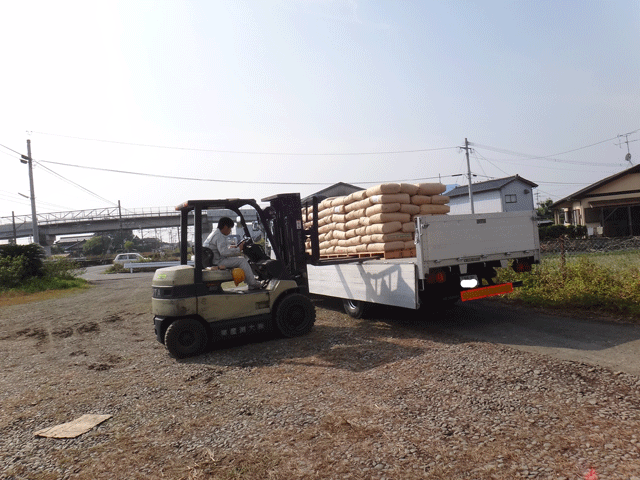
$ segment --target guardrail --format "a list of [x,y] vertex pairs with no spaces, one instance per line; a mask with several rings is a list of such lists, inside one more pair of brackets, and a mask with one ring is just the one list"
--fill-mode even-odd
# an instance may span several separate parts
[[[133,273],[134,269],[152,268],[154,269],[180,265],[180,261],[168,261],[166,262],[137,262],[127,263],[123,264],[123,268],[129,269],[130,273]],[[194,266],[194,261],[188,261],[188,265]]]

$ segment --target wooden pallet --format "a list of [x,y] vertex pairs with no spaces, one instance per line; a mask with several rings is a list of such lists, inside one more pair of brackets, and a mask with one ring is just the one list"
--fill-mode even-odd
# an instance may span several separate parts
[[353,253],[335,254],[321,255],[320,258],[323,259],[356,258],[382,258],[387,259],[410,258],[416,257],[416,248],[407,249],[384,252],[369,252]]
[[323,259],[346,258],[372,258],[383,257],[383,252],[362,252],[358,253],[354,253],[336,254],[321,255],[320,258]]

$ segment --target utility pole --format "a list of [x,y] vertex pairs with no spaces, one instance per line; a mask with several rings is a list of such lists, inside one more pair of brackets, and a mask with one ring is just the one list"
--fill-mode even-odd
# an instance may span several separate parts
[[37,221],[36,210],[35,197],[33,175],[33,171],[31,151],[31,146],[30,139],[27,139],[27,148],[28,154],[27,156],[21,155],[21,162],[24,164],[28,164],[30,187],[31,206],[32,214],[33,242],[34,243],[39,244],[39,233]]
[[12,211],[12,217],[13,235],[13,240],[12,242],[15,246],[17,243],[17,233],[15,219],[15,213],[16,212]]
[[467,138],[465,138],[465,147],[459,147],[464,149],[466,153],[467,169],[468,182],[469,188],[469,197],[471,208],[471,213],[473,214],[475,213],[474,206],[472,188],[472,175],[470,167],[469,151],[471,150]]

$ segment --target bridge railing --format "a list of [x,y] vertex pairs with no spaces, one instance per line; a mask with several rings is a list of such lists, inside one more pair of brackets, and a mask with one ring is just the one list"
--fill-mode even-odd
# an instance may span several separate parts
[[[116,219],[123,218],[163,216],[174,216],[179,214],[174,207],[159,207],[147,208],[125,209],[120,210],[118,207],[101,208],[75,211],[43,213],[38,213],[37,218],[38,224],[44,225],[83,221]],[[17,215],[14,217],[0,217],[0,224],[11,224],[15,221],[16,224],[30,223],[32,219],[30,215]]]

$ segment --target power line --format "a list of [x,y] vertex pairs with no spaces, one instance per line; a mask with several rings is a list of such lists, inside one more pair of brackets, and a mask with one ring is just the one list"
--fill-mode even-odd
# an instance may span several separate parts
[[21,153],[11,148],[4,145],[0,144],[0,147],[2,147],[20,156],[22,155]]
[[[599,163],[568,160],[555,159],[548,156],[543,157],[539,156],[538,157],[526,154],[511,151],[494,147],[481,145],[477,144],[472,144],[477,148],[481,148],[500,153],[519,156],[527,158],[531,160],[538,160],[536,159],[551,161],[561,163],[566,163],[579,165],[594,166],[609,167],[616,166],[615,164],[607,163]],[[508,159],[503,161],[509,161]],[[573,150],[575,151],[579,149]]]
[[64,181],[73,185],[77,187],[95,197],[106,202],[117,206],[117,203],[111,201],[93,192],[85,187],[74,182],[61,175],[47,167],[40,162],[36,161],[35,163],[40,166],[45,170]]
[[[245,184],[278,185],[329,185],[336,182],[281,182],[259,181],[236,180],[218,179],[211,179],[188,177],[174,176],[142,172],[137,172],[79,165],[44,160],[40,160],[36,163],[41,164],[45,163],[71,167],[122,174],[177,180],[226,183]],[[432,177],[423,177],[410,179],[392,180],[385,180],[385,182],[408,182],[426,180],[432,180],[440,177],[434,176]],[[349,183],[366,184],[378,184],[383,182],[377,181],[354,181]],[[443,177],[453,177],[458,175],[443,175]]]
[[459,148],[457,147],[444,147],[428,149],[401,150],[395,151],[357,152],[337,152],[333,153],[325,152],[308,152],[304,153],[284,152],[266,152],[204,149],[188,147],[180,147],[129,142],[110,140],[80,137],[42,132],[32,132],[37,134],[67,138],[87,141],[91,141],[141,147],[168,149],[190,151],[195,151],[217,153],[256,155],[300,156],[345,156],[368,155],[395,154],[418,153]]

